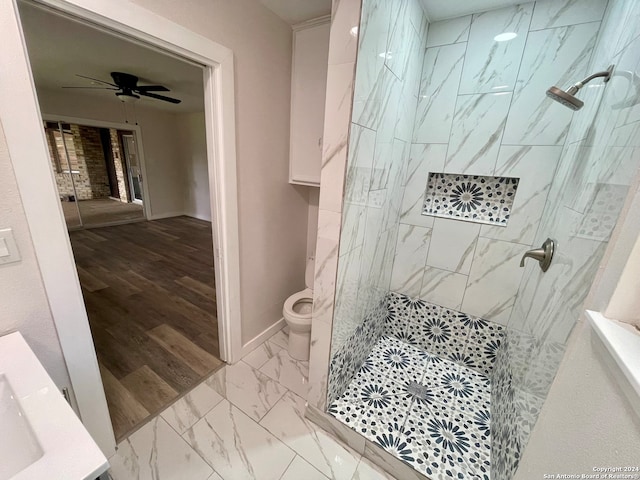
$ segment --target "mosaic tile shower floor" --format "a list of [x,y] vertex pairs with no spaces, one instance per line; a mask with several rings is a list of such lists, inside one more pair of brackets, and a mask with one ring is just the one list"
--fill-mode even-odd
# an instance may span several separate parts
[[382,336],[344,393],[329,408],[329,412],[336,418],[433,480],[466,479],[488,480],[490,475],[490,380],[486,375],[427,352],[393,337]]

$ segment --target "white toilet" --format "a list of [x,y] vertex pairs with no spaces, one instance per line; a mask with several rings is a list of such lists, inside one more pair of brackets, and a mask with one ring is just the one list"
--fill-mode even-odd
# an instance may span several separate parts
[[311,258],[307,260],[305,275],[305,283],[307,288],[288,297],[283,306],[283,315],[289,329],[288,351],[290,356],[298,360],[306,361],[309,359],[313,294],[314,272],[314,259]]

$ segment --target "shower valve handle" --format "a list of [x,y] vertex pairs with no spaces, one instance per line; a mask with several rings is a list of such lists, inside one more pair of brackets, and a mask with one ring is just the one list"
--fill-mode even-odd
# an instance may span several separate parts
[[525,267],[525,258],[532,258],[538,261],[541,268],[543,272],[547,271],[551,263],[554,254],[555,248],[555,243],[553,239],[547,238],[543,244],[542,248],[530,250],[524,253],[520,263],[520,267]]

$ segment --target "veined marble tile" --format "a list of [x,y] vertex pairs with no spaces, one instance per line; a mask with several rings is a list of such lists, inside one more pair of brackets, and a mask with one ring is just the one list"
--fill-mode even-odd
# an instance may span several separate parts
[[466,287],[468,276],[432,267],[426,267],[423,272],[421,287],[419,298],[426,301],[452,309],[459,310],[461,306]]
[[607,4],[607,0],[544,0],[535,2],[535,9],[531,23],[530,30],[537,30],[565,26],[598,21],[602,20]]
[[332,11],[331,28],[328,63],[332,65],[346,63],[353,63],[356,59],[358,43],[358,37],[357,32],[354,36],[352,29],[358,26],[360,19],[360,6],[358,2],[335,2]]
[[409,1],[405,0],[400,2],[390,2],[390,29],[386,51],[385,64],[401,81],[404,80],[404,76],[409,56],[409,46],[407,41],[414,32],[409,17]]
[[241,361],[235,364],[226,366],[206,381],[208,385],[252,418],[259,421],[265,414],[282,396],[286,390],[276,381],[245,363]]
[[154,480],[158,479],[177,480],[187,478],[195,480],[207,480],[214,471],[161,417],[157,417],[119,444],[116,454],[108,460],[111,466],[110,474],[114,480]]
[[160,414],[164,420],[180,434],[182,434],[222,400],[222,397],[206,383],[202,383],[195,388]]
[[[526,40],[534,4],[532,2],[473,15],[459,93],[464,94],[491,93],[514,90],[516,80]],[[515,38],[505,41],[495,41],[496,36],[506,33],[515,34]]]
[[545,96],[546,90],[553,85],[564,88],[584,78],[599,29],[599,22],[530,32],[528,38],[523,57],[502,143],[509,145],[559,145],[563,143],[572,117],[572,111]]
[[389,68],[385,67],[382,72],[381,81],[377,84],[372,98],[365,103],[360,117],[356,117],[356,107],[354,103],[354,119],[359,118],[356,123],[361,124],[376,130],[376,144],[393,142],[398,124],[398,117],[400,113],[403,83],[395,75]]
[[360,285],[360,276],[363,259],[362,250],[362,246],[357,248],[340,257],[339,261],[334,316],[333,320],[334,332],[334,339],[335,347],[339,348],[342,344],[351,334],[355,326],[348,326],[360,320],[361,313],[358,308],[358,296]]
[[390,290],[414,297],[419,296],[422,278],[427,256],[431,234],[431,229],[405,224],[400,224],[398,237],[396,245],[391,279]]
[[458,97],[445,168],[447,173],[463,173],[469,175],[493,175],[495,165],[512,94],[505,92],[492,94],[464,95]]
[[423,48],[425,47],[429,26],[428,20],[421,5],[421,0],[410,0],[409,3],[408,13],[410,21],[419,37]]
[[268,343],[269,342],[274,345],[283,348],[288,348],[288,335],[283,331],[285,330],[281,329],[268,339]]
[[331,325],[320,320],[314,320],[312,325],[310,357],[309,364],[309,384],[308,401],[309,405],[321,411],[326,410],[326,405],[328,385],[328,370],[330,361],[331,339]]
[[296,454],[261,426],[227,401],[224,400],[184,434],[185,440],[226,480],[279,480],[294,458]]
[[462,42],[466,42],[468,38],[469,34],[472,15],[459,17],[448,20],[435,22],[430,24],[427,39],[427,48],[435,46],[444,45]]
[[305,400],[289,391],[261,421],[261,425],[268,430],[321,472],[332,479],[341,480],[350,480],[356,469],[360,455],[346,448],[313,423],[305,418]]
[[302,397],[306,398],[309,386],[308,384],[309,372],[308,362],[304,362],[296,360],[289,356],[288,351],[283,349],[260,369],[261,372],[277,381],[281,385],[295,392]]
[[447,149],[447,144],[413,144],[411,146],[403,198],[400,214],[400,220],[402,223],[425,227],[432,227],[434,219],[428,216],[422,215],[422,211],[429,172],[437,172],[444,171],[444,165]]
[[362,205],[366,204],[369,191],[372,179],[373,163],[376,139],[376,132],[367,128],[362,127],[356,124],[352,124],[349,145],[349,151],[345,184],[345,200],[351,203]]
[[340,235],[340,244],[341,254],[347,253],[358,247],[362,246],[364,239],[364,232],[366,216],[365,217],[366,207],[357,203],[345,202],[343,212],[343,222],[342,231]]
[[406,142],[410,142],[413,135],[416,112],[421,79],[422,66],[424,54],[424,49],[420,47],[420,42],[417,34],[410,27],[410,33],[408,45],[408,57],[399,95],[399,106],[396,116],[396,122],[394,134],[395,138],[400,139]]
[[530,246],[493,240],[479,237],[461,310],[470,315],[478,316],[503,325],[507,323],[511,309],[515,301],[523,271],[519,266],[520,258]]
[[225,480],[215,472],[206,480]]
[[372,463],[366,459],[362,458],[358,465],[357,469],[352,478],[352,480],[395,480],[395,478]]
[[[284,348],[280,345],[267,341],[266,341],[242,358],[242,360],[253,368],[258,369],[264,365],[267,361],[275,356],[278,352]],[[280,331],[283,334],[284,336],[284,332]]]
[[[320,319],[330,323],[333,317],[336,278],[338,262],[339,239],[339,229],[341,218],[341,214],[320,208],[318,213],[319,219],[319,225],[316,249],[315,271],[314,280],[313,321]],[[327,228],[320,228],[321,225],[327,225]]]
[[483,225],[480,231],[480,236],[523,244],[532,244],[544,209],[547,196],[559,162],[562,147],[556,146],[504,146],[500,148],[495,172],[495,176],[516,177],[520,178],[517,191],[508,224],[504,227],[499,227]]
[[465,57],[466,43],[429,48],[425,52],[413,137],[414,143],[448,143],[454,115],[461,73]]
[[299,456],[296,456],[281,478],[281,480],[327,480],[327,477],[320,472]]
[[347,146],[352,108],[355,63],[346,63],[344,64],[328,66],[325,111],[321,176],[321,182],[324,187],[320,190],[319,205],[320,209],[336,212],[341,212],[342,208],[344,183],[344,175],[347,158]]
[[353,99],[353,121],[363,126],[375,128],[377,123],[377,114],[384,90],[385,59],[388,54],[387,43],[389,35],[391,4],[385,0],[371,0],[362,11],[359,33],[358,57],[356,69],[355,89]]
[[478,236],[480,229],[480,225],[467,222],[446,219],[436,218],[433,227],[429,251],[426,266],[439,268],[458,273],[468,274],[470,270]]

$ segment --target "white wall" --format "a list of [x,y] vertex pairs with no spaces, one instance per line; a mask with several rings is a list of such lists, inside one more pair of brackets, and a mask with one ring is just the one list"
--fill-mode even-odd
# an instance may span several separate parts
[[528,480],[542,477],[546,473],[584,474],[594,473],[592,469],[597,466],[637,466],[640,441],[640,421],[607,366],[603,363],[601,352],[592,342],[591,337],[597,334],[583,321],[576,330],[572,344],[567,351],[555,382],[536,425],[516,473],[515,480]]
[[[167,216],[183,214],[183,176],[176,124],[176,115],[156,109],[146,107],[137,103],[134,116],[130,105],[127,111],[129,123],[137,121],[141,129],[142,141],[144,153],[152,216]],[[37,92],[42,114],[67,116],[120,123],[125,123],[125,116],[122,103],[106,94],[104,98],[43,89]]]
[[308,205],[306,188],[288,185],[289,126],[292,28],[255,0],[213,1],[134,0],[137,4],[233,50],[235,65],[238,198],[241,271],[241,299],[243,312],[242,339],[245,344],[282,317],[281,313],[283,302],[291,293],[304,288],[304,277],[307,231]]
[[22,204],[1,123],[0,124],[0,229],[12,228],[21,258],[21,262],[0,266],[0,335],[17,330],[21,332],[58,387],[70,386],[70,382],[45,292]]
[[204,112],[200,113],[176,114],[176,125],[178,137],[178,154],[183,184],[182,192],[183,196],[183,211],[187,215],[201,219],[211,221],[211,209],[206,144],[206,129]]

